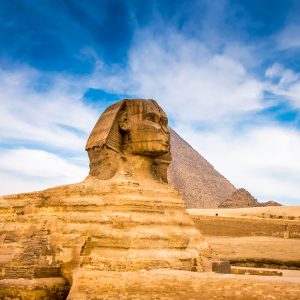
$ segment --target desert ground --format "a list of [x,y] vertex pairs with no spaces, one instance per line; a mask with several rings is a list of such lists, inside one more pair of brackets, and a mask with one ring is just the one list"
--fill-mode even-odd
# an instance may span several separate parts
[[188,209],[188,212],[193,215],[215,216],[217,212],[219,216],[230,217],[237,217],[256,218],[260,218],[283,219],[292,219],[290,220],[296,219],[300,220],[300,206],[271,206],[267,207],[260,207],[238,208],[231,209],[225,208],[221,209],[217,208],[213,209]]
[[263,207],[228,209],[190,209],[188,210],[196,225],[202,232],[214,251],[222,259],[228,260],[234,265],[252,267],[260,267],[282,269],[289,269],[300,270],[300,206],[277,206],[275,207]]

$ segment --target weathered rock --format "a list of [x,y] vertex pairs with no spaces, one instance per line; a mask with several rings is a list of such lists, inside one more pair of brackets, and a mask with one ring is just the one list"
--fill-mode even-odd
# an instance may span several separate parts
[[167,168],[170,162],[170,151],[169,132],[167,126],[167,117],[155,101],[138,99],[121,101],[109,107],[98,120],[88,140],[86,148],[90,159],[90,175],[81,183],[57,187],[39,192],[0,197],[0,211],[1,215],[0,232],[0,279],[7,280],[23,278],[27,280],[38,278],[56,278],[61,275],[71,286],[76,273],[76,284],[80,285],[77,279],[87,272],[99,271],[132,272],[143,269],[156,269],[163,268],[194,271],[203,271],[210,268],[211,251],[201,234],[195,227],[187,212],[180,194],[171,186],[167,184]]
[[226,274],[230,274],[231,272],[231,266],[229,261],[215,261],[213,262],[212,263],[212,271],[218,273]]
[[260,206],[264,207],[271,206],[283,206],[279,203],[274,201],[269,201],[265,202],[260,202]]
[[172,160],[168,172],[168,181],[178,189],[182,194],[184,200],[188,208],[216,208],[237,189],[207,161],[172,129],[170,129],[171,137],[171,148]]
[[241,188],[232,193],[233,194],[219,205],[219,208],[237,208],[254,207],[275,206],[279,206],[282,205],[278,203],[273,201],[270,201],[263,203],[260,202],[249,193],[246,189],[242,188]]
[[242,188],[237,190],[233,193],[233,194],[219,205],[219,208],[237,208],[250,207],[254,207],[259,206],[259,202],[246,190]]
[[117,171],[122,169],[136,177],[147,177],[151,176],[155,179],[167,182],[167,169],[171,161],[170,150],[170,134],[167,126],[168,120],[164,112],[154,100],[123,100],[112,105],[106,109],[97,122],[89,137],[86,147],[90,161],[90,175],[102,179],[108,179],[113,177]]
[[239,300],[243,299],[252,300],[277,299],[300,300],[300,294],[299,284],[294,280],[287,281],[285,277],[274,276],[259,276],[227,274],[222,274],[210,272],[191,272],[163,269],[165,270],[156,270],[121,273],[113,272],[100,272],[96,271],[92,272],[88,271],[80,274],[74,278],[75,282],[69,295],[69,299],[75,300],[92,299],[130,299],[147,300],[151,299],[178,300],[193,299],[210,300],[215,299],[230,300],[234,299]]

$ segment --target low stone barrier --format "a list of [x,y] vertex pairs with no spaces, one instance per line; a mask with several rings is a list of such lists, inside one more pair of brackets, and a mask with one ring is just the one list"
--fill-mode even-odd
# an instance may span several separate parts
[[267,236],[287,238],[293,238],[297,239],[300,238],[300,221],[292,220],[281,220],[265,219],[243,218],[233,217],[211,216],[197,216],[190,214],[196,226],[204,235],[219,236],[231,236],[235,237],[248,236]]

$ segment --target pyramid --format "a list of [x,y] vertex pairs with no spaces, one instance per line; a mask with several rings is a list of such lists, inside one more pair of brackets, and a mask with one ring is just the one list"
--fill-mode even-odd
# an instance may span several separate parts
[[182,196],[188,208],[216,208],[237,189],[206,160],[172,129],[170,129],[170,136],[172,160],[169,168],[168,169],[168,182],[176,187],[182,194]]
[[[89,292],[93,283],[85,276],[98,276],[97,281],[101,280],[101,272],[136,272],[140,270],[163,269],[171,269],[200,272],[210,269],[211,249],[190,218],[180,194],[176,189],[167,183],[167,168],[171,161],[169,135],[166,115],[154,100],[135,99],[120,101],[107,108],[96,124],[87,142],[86,148],[90,161],[90,172],[88,177],[80,183],[57,187],[38,192],[0,197],[1,220],[0,227],[0,270],[0,298],[11,297],[17,293],[21,298],[36,299],[52,298],[65,299],[69,293],[68,299],[85,299],[89,293],[89,299],[95,296]],[[85,288],[79,288],[84,280]],[[28,282],[28,286],[24,289],[24,283]]]
[[260,205],[256,198],[253,197],[246,189],[242,188],[237,190],[233,193],[233,194],[219,205],[219,208],[236,208],[251,207],[255,207],[260,206]]
[[280,206],[282,205],[278,203],[273,201],[264,202],[260,202],[255,198],[252,196],[250,192],[243,188],[240,188],[235,191],[230,197],[223,201],[219,206],[219,208],[236,208],[255,207],[276,206]]
[[271,200],[270,201],[262,202],[260,202],[260,206],[266,207],[267,206],[281,206],[283,205],[279,203]]

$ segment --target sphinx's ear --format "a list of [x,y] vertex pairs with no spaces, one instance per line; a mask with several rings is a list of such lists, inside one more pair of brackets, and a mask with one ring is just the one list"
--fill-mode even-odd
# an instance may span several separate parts
[[129,129],[129,124],[127,116],[127,112],[126,111],[122,111],[119,116],[119,126],[122,131],[127,131],[125,132],[129,131],[130,127]]

